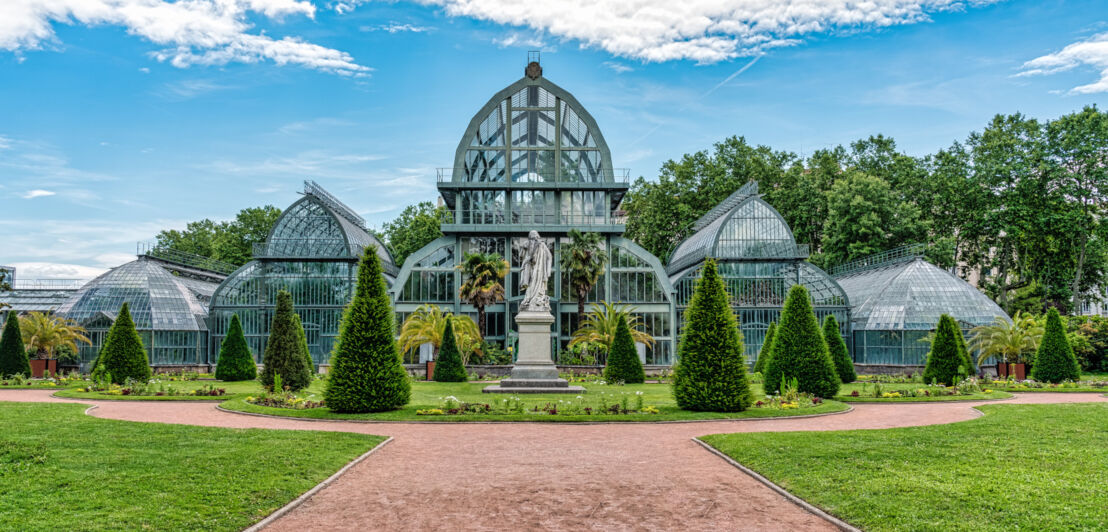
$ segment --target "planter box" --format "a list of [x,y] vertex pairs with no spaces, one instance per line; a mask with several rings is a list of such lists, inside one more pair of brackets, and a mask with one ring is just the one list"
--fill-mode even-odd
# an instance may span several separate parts
[[50,377],[54,377],[57,369],[57,360],[53,359],[48,360],[44,359],[29,359],[33,378],[43,378],[48,371]]
[[1020,381],[1026,380],[1026,364],[1022,363],[1009,364],[1003,363],[997,363],[997,376],[1000,378],[1005,378],[1011,376]]
[[429,381],[433,380],[433,376],[435,367],[435,361],[428,361],[424,364],[426,364],[426,380]]

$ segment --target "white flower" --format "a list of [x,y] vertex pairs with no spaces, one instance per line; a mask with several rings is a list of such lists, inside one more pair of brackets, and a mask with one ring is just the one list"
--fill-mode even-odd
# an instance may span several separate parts
[[643,392],[641,391],[636,391],[636,395],[640,395],[639,396],[643,395]]

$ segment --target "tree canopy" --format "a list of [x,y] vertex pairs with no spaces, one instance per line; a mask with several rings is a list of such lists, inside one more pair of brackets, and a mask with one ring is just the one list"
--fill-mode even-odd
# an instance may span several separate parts
[[436,207],[430,202],[421,202],[406,207],[397,218],[384,224],[380,233],[385,243],[397,264],[402,264],[407,257],[427,244],[444,235],[440,228],[442,223],[450,219],[450,212],[444,207]]
[[172,249],[210,258],[240,266],[251,260],[253,253],[253,244],[264,242],[273,226],[281,214],[281,210],[271,205],[242,209],[233,220],[218,222],[208,219],[188,223],[185,230],[163,230],[156,237],[156,247],[163,249]]

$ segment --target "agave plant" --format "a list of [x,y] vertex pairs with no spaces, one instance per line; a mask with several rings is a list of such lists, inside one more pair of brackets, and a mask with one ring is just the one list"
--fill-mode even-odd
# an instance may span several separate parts
[[632,314],[634,309],[628,305],[618,304],[602,301],[586,314],[586,318],[574,333],[568,346],[573,346],[579,343],[586,342],[602,346],[604,351],[610,349],[620,317],[624,317],[631,331],[632,339],[637,342],[649,345],[654,345],[654,338],[643,330],[643,324],[640,318]]
[[425,343],[432,343],[436,356],[440,347],[447,320],[453,316],[453,326],[457,344],[462,356],[463,365],[468,363],[470,356],[482,344],[482,338],[473,319],[466,315],[455,316],[451,313],[445,312],[437,305],[425,304],[417,308],[403,323],[399,337],[400,351],[406,353],[416,350]]
[[91,340],[86,336],[87,330],[79,326],[72,320],[40,312],[32,312],[27,315],[19,318],[21,333],[28,351],[34,353],[36,358],[53,359],[60,351],[67,352],[77,352],[79,342],[91,345]]
[[1010,321],[998,316],[992,324],[975,327],[970,331],[971,337],[967,347],[978,354],[977,364],[981,365],[987,358],[995,356],[1007,363],[1019,363],[1036,351],[1044,333],[1044,327],[1033,315],[1017,311]]

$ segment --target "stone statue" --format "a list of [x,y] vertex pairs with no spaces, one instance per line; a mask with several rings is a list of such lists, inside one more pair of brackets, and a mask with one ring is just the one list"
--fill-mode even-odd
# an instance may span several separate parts
[[521,267],[520,288],[525,290],[524,298],[520,306],[520,311],[550,311],[550,304],[547,292],[548,281],[552,271],[552,255],[550,250],[542,240],[537,231],[530,231],[528,239],[527,247]]

